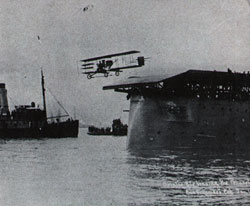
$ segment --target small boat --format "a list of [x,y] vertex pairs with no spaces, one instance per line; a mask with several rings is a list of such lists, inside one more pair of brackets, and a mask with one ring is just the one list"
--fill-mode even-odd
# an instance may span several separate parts
[[119,136],[123,136],[127,135],[127,131],[128,127],[127,125],[122,123],[120,119],[115,119],[114,121],[113,119],[112,129],[112,131],[110,127],[103,128],[99,128],[94,126],[89,126],[88,129],[88,134],[91,135],[102,135],[106,136],[108,135]]
[[[69,116],[68,114],[66,115],[54,117],[47,117],[46,106],[45,94],[44,79],[43,73],[41,70],[41,78],[43,101],[43,110],[36,106],[34,102],[29,105],[23,105],[15,106],[14,110],[10,112],[8,106],[7,91],[4,83],[0,83],[0,139],[5,139],[16,138],[18,139],[23,138],[27,139],[36,138],[55,138],[74,137],[78,136],[79,125],[79,121],[68,117],[68,119],[64,121],[60,121],[60,118],[63,117]],[[48,119],[56,119],[56,122],[49,122]]]
[[108,135],[112,135],[111,128],[107,127],[108,128],[100,128],[93,126],[89,126],[88,129],[88,133],[86,134],[93,135],[105,135],[103,136]]

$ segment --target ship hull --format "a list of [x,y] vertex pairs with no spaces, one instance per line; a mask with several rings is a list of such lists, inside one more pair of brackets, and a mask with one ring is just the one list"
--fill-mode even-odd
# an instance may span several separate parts
[[249,149],[250,137],[250,105],[248,101],[237,102],[228,100],[209,99],[189,98],[178,97],[172,98],[153,96],[132,95],[130,102],[130,108],[127,147],[133,149],[144,148],[198,148],[221,149],[231,149],[244,148]]
[[1,128],[0,131],[0,138],[3,139],[25,139],[46,138],[61,138],[72,137],[76,137],[78,136],[79,126],[79,122],[78,120],[74,120],[72,121],[61,122],[55,123],[47,124],[42,127],[26,128]]

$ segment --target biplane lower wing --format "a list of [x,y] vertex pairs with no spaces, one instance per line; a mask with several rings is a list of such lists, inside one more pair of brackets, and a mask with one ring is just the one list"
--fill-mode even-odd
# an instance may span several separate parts
[[[91,71],[87,72],[83,72],[83,74],[87,74],[87,77],[88,79],[97,78],[95,77],[94,76],[99,73],[103,73],[104,75],[104,77],[108,77],[109,75],[110,74],[106,71],[100,72],[101,71],[96,72],[98,71]],[[99,77],[101,76],[96,76]]]
[[139,65],[134,65],[130,66],[118,67],[110,69],[108,70],[110,71],[117,71],[127,69],[139,67],[142,67]]
[[90,71],[88,72],[83,72],[83,74],[93,74],[98,73],[94,71]]
[[83,72],[83,74],[94,74],[103,73],[104,74],[110,72],[108,71],[89,71],[87,72]]
[[91,66],[95,64],[93,63],[85,63],[87,64],[82,64],[82,66]]
[[81,68],[82,69],[94,69],[94,67],[91,67],[90,66]]

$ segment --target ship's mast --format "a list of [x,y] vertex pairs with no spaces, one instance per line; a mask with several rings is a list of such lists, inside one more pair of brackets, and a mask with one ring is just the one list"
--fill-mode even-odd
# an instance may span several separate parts
[[43,71],[41,68],[41,82],[42,88],[43,102],[43,106],[45,114],[45,118],[47,119],[46,103],[45,95],[45,93],[44,80]]

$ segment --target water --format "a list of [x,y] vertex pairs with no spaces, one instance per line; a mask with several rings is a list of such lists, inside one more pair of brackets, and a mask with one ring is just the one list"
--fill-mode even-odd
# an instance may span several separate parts
[[81,129],[79,138],[36,140],[22,140],[0,141],[0,205],[34,206],[55,205],[62,206],[75,205],[95,205],[99,206],[108,205],[123,205],[134,206],[141,205],[145,206],[154,205],[249,205],[250,199],[250,158],[246,153],[232,153],[216,154],[203,151],[147,151],[127,152],[126,147],[126,137],[118,137],[88,136],[85,129]]

